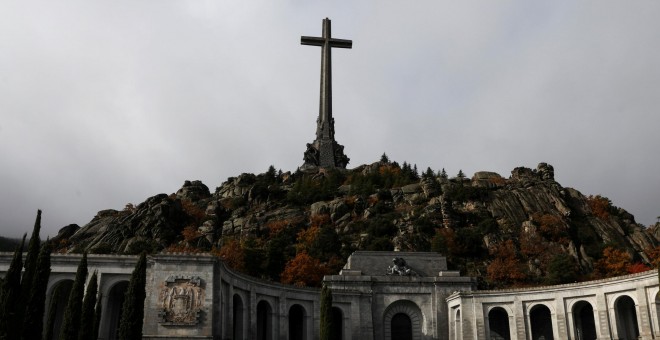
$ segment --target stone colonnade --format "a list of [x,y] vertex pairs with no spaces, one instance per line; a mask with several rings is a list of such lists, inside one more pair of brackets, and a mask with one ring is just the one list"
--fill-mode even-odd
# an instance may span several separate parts
[[581,340],[604,339],[651,339],[660,338],[660,299],[658,295],[658,271],[652,270],[647,272],[601,280],[570,284],[523,289],[459,292],[453,294],[446,299],[449,312],[449,340],[471,340],[500,339],[513,340],[562,339]]
[[[422,253],[356,252],[339,275],[325,276],[325,282],[333,291],[333,313],[340,340],[411,339],[485,340],[490,339],[514,340],[567,339],[575,340],[610,339],[660,339],[660,303],[657,270],[603,280],[563,285],[511,290],[473,291],[474,281],[446,269],[446,262],[438,254]],[[264,281],[232,271],[214,256],[200,254],[159,254],[148,257],[147,281],[143,333],[145,339],[209,339],[308,340],[319,339],[319,289],[290,286]],[[99,289],[103,296],[103,313],[99,339],[115,339],[124,293],[137,260],[136,256],[110,255],[88,255],[89,272],[98,270]],[[72,284],[81,254],[53,254],[46,304],[50,304],[54,292],[59,287],[65,294],[60,298],[59,317],[61,321],[67,293]],[[385,271],[391,269],[392,255],[404,258],[416,276],[384,275]],[[6,273],[13,254],[0,252],[0,277]]]

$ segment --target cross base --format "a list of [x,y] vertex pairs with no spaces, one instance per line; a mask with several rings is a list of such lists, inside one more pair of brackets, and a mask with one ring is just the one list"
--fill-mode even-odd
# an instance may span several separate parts
[[350,160],[344,153],[344,147],[332,139],[317,139],[312,143],[307,145],[307,149],[304,153],[304,163],[301,169],[308,169],[313,167],[332,168],[340,168],[345,169]]

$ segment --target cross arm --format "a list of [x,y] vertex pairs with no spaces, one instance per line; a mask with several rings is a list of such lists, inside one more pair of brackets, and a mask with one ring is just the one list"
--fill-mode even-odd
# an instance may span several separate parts
[[334,39],[329,39],[329,43],[331,47],[344,48],[352,49],[352,40],[336,39],[332,38]]
[[316,37],[302,36],[301,39],[301,45],[302,45],[323,46],[325,42],[325,39],[320,37]]
[[[317,37],[301,36],[301,45],[324,46],[326,39],[321,37]],[[330,47],[345,48],[352,49],[352,40],[339,39],[329,38],[328,41]]]

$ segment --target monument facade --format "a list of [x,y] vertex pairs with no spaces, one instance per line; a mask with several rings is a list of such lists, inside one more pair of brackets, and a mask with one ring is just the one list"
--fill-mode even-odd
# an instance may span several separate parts
[[[325,276],[324,284],[331,288],[333,299],[332,313],[335,325],[340,330],[341,340],[486,340],[490,339],[531,340],[660,339],[660,301],[657,270],[596,281],[541,287],[484,291],[475,290],[475,280],[447,269],[445,258],[435,253],[395,252],[364,252],[354,252],[339,275]],[[320,289],[297,287],[265,281],[236,272],[226,267],[221,260],[211,255],[165,253],[148,256],[147,282],[143,326],[143,339],[284,340],[313,340],[319,338]],[[89,272],[97,270],[103,309],[99,339],[116,339],[122,301],[138,256],[89,254],[88,261]],[[62,289],[59,303],[65,306],[81,254],[52,254],[52,271],[48,284],[46,306],[50,304],[56,289]],[[14,254],[0,252],[0,276],[5,275]],[[63,307],[56,318],[54,335],[58,333],[63,317]]]

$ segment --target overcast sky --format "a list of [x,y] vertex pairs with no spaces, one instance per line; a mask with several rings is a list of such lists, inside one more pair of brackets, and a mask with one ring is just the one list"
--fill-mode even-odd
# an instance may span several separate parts
[[286,172],[301,165],[305,144],[314,140],[318,111],[320,48],[300,45],[300,35],[320,36],[322,18],[331,18],[333,37],[353,40],[353,49],[333,49],[333,102],[337,141],[344,146],[352,167],[377,161],[385,151],[392,160],[417,164],[419,170],[445,168],[449,174],[494,171],[505,177],[517,166],[535,167],[540,161],[554,165],[557,182],[586,194],[602,194],[630,212],[644,225],[655,223],[660,211],[660,114],[660,2],[656,1],[333,1],[98,1],[4,1],[0,5],[0,234],[14,237],[31,230],[37,209],[43,209],[43,236],[54,236],[59,228],[72,223],[85,225],[102,209],[122,209],[128,202],[136,204],[157,193],[174,193],[187,180],[202,180],[212,191],[229,177],[245,172],[262,173],[271,165]]

